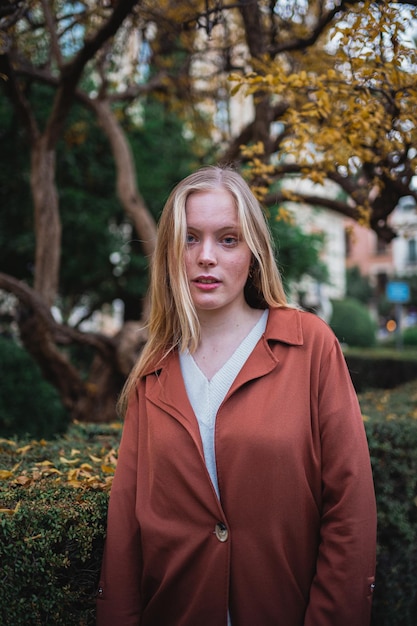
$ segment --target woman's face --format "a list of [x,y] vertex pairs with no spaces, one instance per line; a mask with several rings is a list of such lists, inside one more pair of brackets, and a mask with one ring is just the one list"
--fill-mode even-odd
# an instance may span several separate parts
[[187,237],[185,255],[186,272],[192,299],[198,314],[223,311],[229,313],[245,306],[244,287],[248,276],[252,255],[248,245],[243,241],[234,200],[230,192],[220,188],[212,191],[192,193],[187,199],[186,206]]

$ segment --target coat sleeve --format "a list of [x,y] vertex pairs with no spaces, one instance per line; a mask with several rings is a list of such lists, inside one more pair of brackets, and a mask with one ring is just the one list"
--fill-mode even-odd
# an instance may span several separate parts
[[309,601],[303,626],[368,626],[370,622],[372,593],[374,585],[376,550],[376,510],[374,489],[367,440],[359,405],[341,349],[335,338],[329,356],[321,361],[318,391],[318,417],[320,424],[322,460],[322,502],[320,543],[316,572],[311,589]]
[[139,596],[141,563],[140,530],[135,513],[138,441],[138,408],[137,391],[131,397],[126,414],[116,470],[110,494],[107,523],[107,531],[99,586],[96,605],[97,613],[97,626],[138,626],[140,622],[140,600]]

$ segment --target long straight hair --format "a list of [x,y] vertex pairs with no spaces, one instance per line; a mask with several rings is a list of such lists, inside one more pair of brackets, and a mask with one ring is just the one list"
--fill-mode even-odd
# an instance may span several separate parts
[[229,167],[208,166],[200,169],[179,182],[172,191],[165,205],[159,222],[157,240],[151,267],[150,294],[150,312],[148,326],[148,339],[124,386],[119,402],[119,409],[123,412],[127,404],[128,396],[139,378],[151,368],[156,367],[160,361],[174,349],[195,351],[200,341],[200,325],[191,295],[186,274],[184,256],[187,230],[186,215],[186,202],[191,194],[222,189],[229,192],[233,197],[243,238],[252,252],[251,271],[245,287],[245,297],[249,305],[255,308],[282,307],[288,305],[275,259],[272,240],[263,210],[242,176]]

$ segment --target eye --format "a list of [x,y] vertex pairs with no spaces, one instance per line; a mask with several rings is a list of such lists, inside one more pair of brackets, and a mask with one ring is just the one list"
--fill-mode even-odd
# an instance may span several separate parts
[[191,245],[197,242],[197,237],[191,233],[189,231],[186,236],[186,245]]
[[226,235],[228,236],[224,236],[221,240],[221,243],[227,247],[233,247],[239,244],[239,239],[237,236],[233,235]]

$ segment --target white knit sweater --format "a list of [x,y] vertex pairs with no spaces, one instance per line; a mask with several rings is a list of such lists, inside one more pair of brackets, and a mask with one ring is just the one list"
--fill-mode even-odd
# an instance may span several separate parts
[[234,380],[265,330],[269,310],[265,310],[258,321],[225,364],[216,373],[210,381],[204,375],[189,352],[180,353],[180,365],[187,393],[198,422],[203,446],[206,465],[218,497],[220,498],[217,477],[215,451],[215,423],[218,410]]

